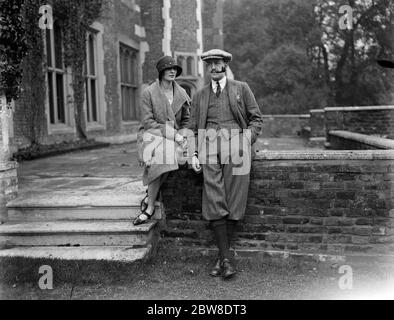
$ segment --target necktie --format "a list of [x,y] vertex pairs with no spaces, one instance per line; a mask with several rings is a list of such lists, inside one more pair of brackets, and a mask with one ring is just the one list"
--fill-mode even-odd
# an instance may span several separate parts
[[221,89],[219,81],[217,81],[216,96],[219,97],[221,93]]

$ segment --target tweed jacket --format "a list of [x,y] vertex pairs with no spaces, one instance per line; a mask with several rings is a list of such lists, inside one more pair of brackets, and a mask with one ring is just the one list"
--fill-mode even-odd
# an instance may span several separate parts
[[[243,129],[251,129],[251,144],[253,145],[262,131],[263,120],[261,111],[250,88],[247,83],[229,79],[227,79],[228,92],[231,111],[239,125]],[[206,125],[209,99],[211,88],[211,83],[210,83],[195,94],[192,103],[192,117],[188,127],[189,129],[193,130],[197,137],[198,129],[206,129]]]

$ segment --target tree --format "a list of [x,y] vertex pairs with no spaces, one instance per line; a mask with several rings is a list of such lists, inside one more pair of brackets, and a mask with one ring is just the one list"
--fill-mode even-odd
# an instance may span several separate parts
[[[365,105],[389,103],[390,80],[386,73],[374,63],[378,54],[388,49],[392,51],[389,37],[392,37],[394,3],[390,0],[342,0],[338,1],[320,0],[316,6],[316,10],[321,31],[320,53],[313,59],[324,66],[327,84],[331,87],[331,99],[335,105]],[[340,17],[338,8],[343,5],[348,5],[353,8],[354,14],[353,28],[341,30],[338,23]]]
[[[321,108],[327,106],[383,104],[390,102],[391,80],[386,72],[376,65],[375,59],[379,52],[393,52],[391,43],[393,27],[392,13],[394,8],[391,0],[340,0],[336,1],[330,0],[233,0],[225,12],[224,26],[225,38],[225,48],[233,53],[234,60],[231,66],[236,78],[243,80],[249,83],[263,107],[263,112],[300,113],[312,108]],[[339,10],[340,5],[351,5],[354,10],[354,28],[350,30],[341,30],[338,23],[340,18]]]

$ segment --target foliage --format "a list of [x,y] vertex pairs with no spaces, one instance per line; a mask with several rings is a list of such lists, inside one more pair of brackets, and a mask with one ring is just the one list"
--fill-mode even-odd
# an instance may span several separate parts
[[45,81],[45,75],[43,63],[44,59],[44,44],[42,38],[43,32],[38,26],[38,22],[40,17],[39,12],[39,7],[43,4],[45,0],[24,0],[23,15],[26,44],[28,53],[22,62],[23,74],[21,86],[23,89],[20,100],[16,106],[24,111],[18,113],[24,125],[18,128],[24,136],[29,138],[32,145],[37,144],[42,133],[45,128],[41,124],[45,122],[42,117],[45,117],[45,94],[46,90]]
[[21,62],[26,53],[27,48],[26,44],[25,33],[22,15],[22,10],[23,0],[15,0],[11,1],[7,0],[0,0],[0,84],[0,91],[3,91],[8,101],[18,98],[20,93],[20,84],[22,76]]
[[0,10],[1,14],[0,25],[0,54],[1,82],[8,99],[16,99],[19,95],[22,78],[24,91],[20,104],[23,109],[23,114],[25,126],[19,129],[24,130],[24,135],[30,138],[33,144],[38,143],[41,132],[44,128],[39,127],[43,120],[39,118],[45,116],[45,65],[44,42],[45,32],[39,28],[38,23],[41,16],[39,12],[40,6],[50,4],[53,8],[54,17],[62,27],[64,42],[64,57],[65,65],[72,68],[76,126],[79,138],[86,139],[84,114],[83,109],[85,88],[84,67],[86,56],[86,32],[92,23],[100,17],[104,0],[15,0],[11,1],[5,0],[0,0]]
[[61,24],[64,35],[64,55],[65,65],[71,67],[73,79],[72,84],[74,94],[75,108],[75,118],[77,133],[79,138],[86,139],[86,123],[83,110],[85,86],[84,67],[86,60],[86,32],[92,23],[100,17],[103,3],[103,0],[52,0],[54,12]]
[[[228,0],[224,18],[225,47],[234,54],[234,60],[231,66],[236,78],[248,82],[254,91],[264,113],[300,113],[312,109],[329,106],[390,104],[391,80],[387,71],[379,68],[375,62],[376,56],[380,53],[393,53],[392,38],[394,4],[389,0],[372,1],[368,0],[249,0]],[[338,22],[340,18],[339,7],[344,4],[351,5],[354,9],[355,26],[353,30],[340,30]]]

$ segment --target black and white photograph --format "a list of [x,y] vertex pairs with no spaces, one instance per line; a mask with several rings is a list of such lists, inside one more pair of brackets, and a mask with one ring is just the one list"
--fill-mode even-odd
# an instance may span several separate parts
[[140,319],[225,317],[245,319],[260,307],[254,303],[263,300],[394,300],[394,2],[390,0],[0,0],[0,300],[136,300],[132,314]]

